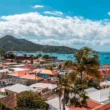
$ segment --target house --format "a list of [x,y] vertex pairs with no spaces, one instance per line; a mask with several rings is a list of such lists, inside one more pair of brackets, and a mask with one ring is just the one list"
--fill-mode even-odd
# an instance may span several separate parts
[[25,74],[25,75],[18,77],[21,79],[29,80],[42,81],[44,79],[40,77],[35,75],[36,74],[30,73],[29,74]]
[[15,65],[11,65],[8,67],[13,68],[21,68],[25,67],[25,64],[17,64]]
[[[71,105],[65,106],[66,110],[110,110],[110,103],[104,104],[102,104],[96,101],[89,99],[87,101],[87,105],[89,106],[85,107],[76,107],[73,105]],[[45,102],[49,105],[49,110],[60,110],[60,106],[61,108],[61,110],[63,110],[63,106],[62,103],[59,103],[59,97],[54,97],[56,98],[51,99]]]
[[103,104],[98,106],[91,110],[110,110],[110,103],[106,103],[108,104]]
[[72,106],[68,109],[70,110],[93,110],[94,109],[95,110],[95,108],[101,105],[99,102],[94,101],[90,99],[88,99],[87,102],[88,107],[83,107],[79,108],[81,107],[76,107]]
[[52,94],[53,90],[57,88],[57,85],[53,84],[43,83],[38,83],[30,85],[30,87],[36,89],[37,91],[40,90],[40,94],[44,97],[46,98],[50,96]]
[[84,90],[86,91],[84,92],[90,93],[98,90],[94,88],[88,88]]
[[0,79],[2,79],[6,77],[7,77],[7,76],[9,72],[9,70],[7,69],[0,69]]
[[52,71],[54,70],[42,69],[36,69],[32,71],[37,74],[37,76],[44,78],[44,79],[50,76],[54,76],[58,75],[58,72]]
[[[59,97],[56,97],[47,101],[46,102],[49,106],[49,110],[60,110],[59,99]],[[62,104],[61,103],[61,108],[62,108]],[[67,110],[67,106],[66,109]],[[62,110],[64,109],[60,109]]]
[[43,83],[38,83],[30,85],[30,87],[38,89],[36,88],[42,88],[43,89],[47,88],[51,90],[52,91],[57,88],[57,85],[53,84]]
[[[0,102],[6,106],[8,108],[15,108],[17,105],[17,101],[15,93],[14,95],[7,96],[1,99],[0,98]],[[0,108],[0,110],[1,110],[1,109]]]
[[18,72],[25,71],[29,71],[31,69],[26,68],[16,67],[14,68],[9,68],[9,71],[14,72]]
[[7,95],[11,95],[20,93],[26,91],[35,91],[33,92],[37,91],[35,89],[28,86],[27,86],[20,84],[14,84],[16,85],[9,86],[5,88],[5,91]]
[[19,78],[30,73],[32,71],[16,71],[18,72],[14,72],[10,74],[7,75],[10,76],[12,78]]
[[103,103],[108,102],[110,94],[110,88],[105,88],[107,89],[103,89],[94,91],[91,92],[87,91],[88,95],[91,99],[100,103]]

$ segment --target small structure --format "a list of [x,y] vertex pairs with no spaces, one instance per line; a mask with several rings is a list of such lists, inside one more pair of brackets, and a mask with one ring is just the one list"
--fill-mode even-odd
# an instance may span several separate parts
[[7,69],[0,69],[0,79],[2,79],[6,77],[7,77],[7,76],[9,72],[9,70]]

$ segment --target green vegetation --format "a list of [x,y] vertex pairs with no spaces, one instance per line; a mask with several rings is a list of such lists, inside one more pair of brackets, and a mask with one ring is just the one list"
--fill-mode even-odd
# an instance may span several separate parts
[[73,62],[71,61],[66,61],[63,66],[65,68],[67,68],[73,66]]
[[0,45],[1,49],[5,50],[6,51],[14,51],[12,50],[19,51],[24,51],[33,52],[31,51],[35,52],[38,51],[50,53],[54,52],[55,53],[72,53],[76,51],[76,49],[63,46],[56,46],[42,45],[33,43],[30,41],[23,39],[18,39],[12,36],[8,35],[5,36],[1,38],[0,39]]
[[35,58],[37,59],[42,57],[42,54],[38,54]]
[[56,57],[47,55],[45,55],[43,56],[41,57],[45,59],[54,60],[58,58]]
[[0,110],[11,110],[11,109],[6,107],[1,101],[0,103]]
[[44,55],[43,58],[45,59],[49,59],[50,58],[49,55]]
[[81,79],[80,80],[81,82],[79,83],[83,84],[83,81],[85,77],[91,77],[97,79],[101,80],[99,79],[101,78],[98,70],[100,68],[100,64],[98,56],[96,52],[87,47],[85,47],[81,49],[77,52],[76,52],[74,56],[76,61],[74,65],[76,67],[76,71],[78,75],[79,74]]
[[5,58],[14,59],[16,58],[16,55],[12,53],[7,53],[6,55],[5,53]]
[[0,52],[0,56],[4,56],[5,55],[5,51],[1,49]]
[[53,66],[46,66],[46,68],[44,69],[53,70]]
[[36,81],[34,80],[27,80],[26,83],[27,86],[29,86],[36,83]]
[[28,91],[24,92],[17,96],[17,108],[18,106],[19,110],[24,109],[28,110],[29,109],[33,109],[31,108],[36,109],[46,110],[47,108],[47,104],[46,104],[44,99],[37,93],[35,93],[30,91],[26,92]]
[[[99,82],[101,78],[98,70],[100,67],[100,65],[97,53],[89,48],[87,47],[85,47],[76,52],[74,58],[75,56],[76,61],[77,62],[73,63],[70,61],[68,61],[64,63],[64,67],[68,67],[73,66],[76,68],[70,73],[65,73],[64,75],[60,75],[58,76],[58,80],[57,84],[58,86],[58,90],[56,91],[59,96],[59,105],[63,104],[63,110],[65,110],[65,105],[74,105],[80,107],[87,107],[87,99],[89,98],[84,90],[85,88],[92,87],[99,88]],[[63,97],[63,99],[61,102],[61,97]],[[60,105],[60,110],[61,110],[61,106]],[[72,96],[69,95],[72,94]]]
[[63,96],[62,102],[63,104],[63,110],[65,110],[65,105],[67,105],[69,100],[69,95],[72,88],[73,87],[70,87],[74,82],[76,78],[76,75],[73,73],[65,73],[65,75],[58,75],[58,80],[57,84],[58,88],[58,92],[57,90],[59,97],[59,101],[60,105],[59,103],[60,107],[60,110],[61,110],[61,97]]
[[9,108],[5,106],[1,101],[0,104],[0,110],[32,110],[30,109],[34,110],[38,109],[43,110],[47,110],[48,107],[47,104],[46,104],[44,99],[37,93],[29,91],[25,91],[27,92],[23,92],[17,95],[17,107],[13,108]]

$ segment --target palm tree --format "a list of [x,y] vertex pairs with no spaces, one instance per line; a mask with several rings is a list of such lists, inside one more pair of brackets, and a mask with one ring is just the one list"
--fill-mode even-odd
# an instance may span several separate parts
[[74,65],[76,66],[76,70],[78,74],[79,74],[81,79],[80,82],[82,85],[83,83],[83,78],[88,77],[90,77],[95,78],[99,80],[101,78],[98,69],[99,71],[100,65],[100,64],[97,53],[91,49],[87,47],[85,47],[76,52],[74,56],[76,61]]
[[72,87],[76,79],[76,73],[75,75],[72,71],[71,73],[66,73],[63,75],[58,75],[58,83],[57,81],[58,90],[59,100],[60,110],[61,110],[61,97],[62,99],[63,110],[65,110],[65,104],[66,106],[70,98],[69,95],[72,89]]
[[30,57],[31,64],[33,64],[34,56],[32,54]]
[[70,67],[74,64],[73,63],[72,61],[68,61],[64,62],[64,63],[63,67],[66,68]]

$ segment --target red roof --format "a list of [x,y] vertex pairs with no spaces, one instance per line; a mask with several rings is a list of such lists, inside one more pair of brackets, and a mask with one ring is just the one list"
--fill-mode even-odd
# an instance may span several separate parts
[[30,73],[32,71],[20,71],[16,72],[8,75],[19,77],[21,77],[25,75]]
[[9,108],[13,108],[17,106],[16,95],[10,95],[12,96],[8,96],[4,98],[3,98],[0,100],[5,106]]
[[59,73],[51,70],[45,69],[36,69],[32,71],[38,73],[42,74],[55,75],[57,75]]
[[81,107],[83,108],[77,107],[71,107],[70,110],[91,110],[96,107],[102,104],[99,103],[89,99],[87,102],[88,107]]
[[91,110],[110,110],[110,103],[106,103],[108,104],[103,104],[98,106]]
[[35,80],[35,77],[37,81],[39,81],[43,79],[43,78],[36,76],[33,74],[27,74],[19,78],[27,79],[34,80]]
[[110,74],[110,68],[108,71],[107,69],[107,74]]

